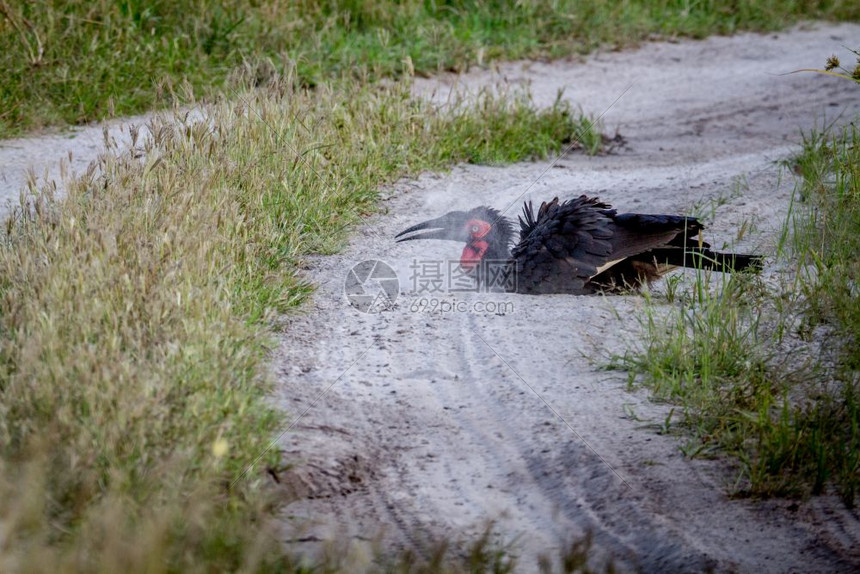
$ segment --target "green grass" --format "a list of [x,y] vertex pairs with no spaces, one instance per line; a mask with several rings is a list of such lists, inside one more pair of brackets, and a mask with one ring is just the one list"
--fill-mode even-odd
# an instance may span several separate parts
[[745,30],[774,30],[804,18],[860,19],[860,7],[852,0],[740,0],[729,2],[674,0],[568,0],[515,2],[484,0],[407,0],[402,2],[358,0],[299,1],[191,0],[141,2],[133,0],[26,2],[1,0],[0,5],[0,139],[46,126],[72,124],[168,106],[187,83],[198,95],[213,96],[240,78],[262,84],[287,70],[295,70],[299,81],[308,86],[343,77],[365,79],[463,69],[498,59],[549,57],[586,53],[599,45],[625,46],[656,35],[694,37]]
[[804,180],[800,195],[802,201],[792,219],[793,240],[788,246],[788,252],[798,258],[803,274],[803,293],[809,306],[806,314],[807,326],[826,325],[839,335],[833,341],[839,368],[860,371],[860,294],[857,289],[860,278],[860,148],[860,130],[853,124],[835,134],[814,134],[804,141],[804,151],[795,162]]
[[311,290],[296,274],[303,256],[332,252],[341,246],[351,225],[374,210],[379,187],[402,176],[463,161],[494,163],[546,156],[583,129],[583,120],[562,104],[538,112],[524,95],[484,96],[441,110],[410,98],[407,85],[317,87],[312,93],[286,81],[270,88],[246,91],[208,108],[206,122],[177,118],[152,121],[143,159],[128,153],[106,154],[97,168],[70,184],[65,200],[54,199],[51,186],[35,191],[6,225],[0,251],[0,491],[5,504],[0,507],[0,564],[25,564],[30,572],[279,570],[289,564],[268,521],[274,502],[267,496],[265,466],[279,463],[275,448],[232,489],[227,487],[290,419],[267,405],[264,363],[272,316],[301,304]]
[[819,133],[810,136],[792,166],[803,175],[791,213],[785,223],[776,264],[783,269],[774,285],[765,284],[756,277],[740,274],[716,282],[712,276],[699,272],[689,293],[672,284],[670,308],[652,301],[643,320],[643,343],[611,361],[610,367],[629,370],[632,384],[643,384],[659,398],[675,405],[675,430],[682,428],[691,439],[684,449],[688,455],[705,456],[729,453],[739,468],[735,494],[763,496],[798,496],[836,492],[849,507],[856,505],[860,475],[860,289],[860,145],[859,129],[853,124],[837,134]]

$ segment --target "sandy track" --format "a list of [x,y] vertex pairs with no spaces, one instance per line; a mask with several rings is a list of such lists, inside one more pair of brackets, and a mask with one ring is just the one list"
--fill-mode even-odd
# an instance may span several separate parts
[[[537,553],[554,552],[589,529],[594,532],[598,558],[611,554],[625,567],[656,571],[849,571],[860,567],[860,519],[831,497],[799,502],[732,500],[725,494],[730,475],[724,461],[687,460],[680,452],[678,439],[643,428],[643,421],[663,422],[669,407],[652,404],[644,391],[627,392],[625,375],[600,371],[588,357],[619,350],[636,335],[635,315],[643,304],[639,297],[526,296],[506,294],[422,294],[446,301],[511,303],[510,312],[414,312],[410,265],[414,259],[443,261],[460,257],[457,245],[439,242],[392,243],[394,233],[418,221],[482,203],[503,207],[517,200],[596,194],[625,211],[672,212],[739,190],[728,203],[717,209],[707,232],[712,244],[734,243],[735,230],[747,219],[758,229],[735,248],[767,251],[788,206],[792,183],[776,163],[796,148],[801,130],[841,114],[844,121],[860,111],[860,92],[852,84],[810,75],[780,76],[782,72],[821,65],[827,56],[860,39],[860,25],[819,26],[774,36],[745,35],[694,42],[648,44],[638,51],[595,55],[583,63],[511,64],[458,79],[457,89],[472,89],[499,80],[529,84],[538,103],[551,104],[559,87],[588,113],[602,114],[608,130],[619,128],[629,143],[614,154],[593,159],[572,154],[548,169],[549,162],[494,168],[469,166],[399,184],[385,203],[389,213],[369,220],[343,254],[312,260],[307,273],[320,288],[306,313],[291,318],[273,362],[279,405],[291,413],[307,412],[279,444],[294,468],[280,475],[286,492],[299,499],[286,509],[285,536],[309,552],[330,536],[363,544],[383,529],[391,547],[419,546],[432,537],[478,535],[489,518],[506,541],[515,538],[523,572],[535,569]],[[349,267],[365,259],[381,259],[396,269],[402,287],[396,310],[365,315],[348,306],[341,287]],[[444,102],[455,77],[418,82],[415,93]],[[630,88],[607,112],[609,104]]]

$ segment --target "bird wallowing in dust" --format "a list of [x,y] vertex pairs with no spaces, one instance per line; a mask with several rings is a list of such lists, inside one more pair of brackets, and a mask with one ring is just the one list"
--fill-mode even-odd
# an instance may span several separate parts
[[[460,257],[460,267],[475,278],[479,285],[505,284],[509,290],[529,294],[567,293],[572,294],[588,294],[635,289],[656,279],[676,267],[690,267],[729,272],[761,268],[763,256],[716,252],[698,237],[703,226],[695,217],[628,213],[620,214],[608,204],[584,195],[561,203],[558,198],[542,203],[535,216],[531,202],[525,203],[516,244],[514,224],[491,207],[481,206],[468,211],[455,211],[408,228],[397,235],[398,241],[425,239],[454,240],[465,244]],[[494,262],[492,270],[487,262]]]

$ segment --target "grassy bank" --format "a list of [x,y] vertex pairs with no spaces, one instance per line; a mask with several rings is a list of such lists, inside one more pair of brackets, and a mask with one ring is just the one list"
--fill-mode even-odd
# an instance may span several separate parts
[[0,139],[42,127],[97,120],[112,115],[127,115],[170,103],[186,82],[199,95],[214,95],[240,77],[264,84],[275,74],[294,69],[300,82],[311,86],[332,78],[371,78],[463,68],[500,58],[551,57],[587,52],[602,44],[625,46],[656,34],[670,37],[778,29],[803,18],[860,18],[860,6],[852,0],[695,2],[676,0],[569,0],[516,2],[481,0],[428,1],[422,0],[393,1],[329,0],[323,2],[267,0],[261,2],[200,0],[140,2],[121,0],[22,2],[0,0]]
[[692,293],[675,301],[672,307],[651,305],[644,321],[644,344],[612,362],[614,366],[631,370],[631,382],[644,384],[659,398],[677,406],[666,426],[682,427],[692,437],[685,451],[697,457],[729,452],[739,464],[736,494],[801,496],[826,492],[838,493],[848,507],[856,505],[860,473],[860,262],[860,131],[853,125],[834,134],[812,134],[791,166],[802,175],[790,215],[785,223],[776,264],[781,270],[773,282],[763,283],[759,278],[741,275],[717,278],[699,274]]
[[142,571],[256,571],[285,568],[289,562],[269,528],[264,466],[279,462],[273,450],[232,489],[227,486],[289,421],[266,405],[263,363],[270,315],[298,305],[310,291],[295,275],[302,256],[336,251],[350,225],[373,210],[379,186],[404,175],[464,161],[491,163],[543,156],[557,150],[579,130],[589,140],[588,125],[562,105],[537,112],[525,96],[490,97],[441,111],[409,98],[408,87],[319,86],[311,93],[286,80],[268,89],[252,91],[209,108],[205,122],[180,116],[149,125],[154,137],[138,142],[146,154],[105,154],[98,167],[72,184],[64,201],[53,199],[50,186],[38,191],[5,227],[0,256],[0,494],[5,502],[0,509],[0,570],[37,572]]

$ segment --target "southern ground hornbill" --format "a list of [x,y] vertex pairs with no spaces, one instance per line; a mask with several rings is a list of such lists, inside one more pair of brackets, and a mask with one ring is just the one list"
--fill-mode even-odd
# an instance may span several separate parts
[[[526,204],[520,219],[519,241],[514,245],[514,225],[497,210],[484,206],[467,211],[454,211],[435,219],[412,226],[397,235],[398,241],[421,239],[443,239],[465,243],[459,265],[475,278],[479,285],[503,284],[520,293],[538,294],[553,293],[586,294],[634,289],[656,279],[676,267],[698,267],[726,272],[761,268],[762,256],[714,252],[698,236],[703,227],[694,217],[627,213],[619,214],[607,204],[585,195],[560,203],[558,198],[541,204],[536,217],[531,202]],[[501,274],[513,280],[498,282],[500,268]],[[494,262],[496,268],[492,271],[487,262]]]

